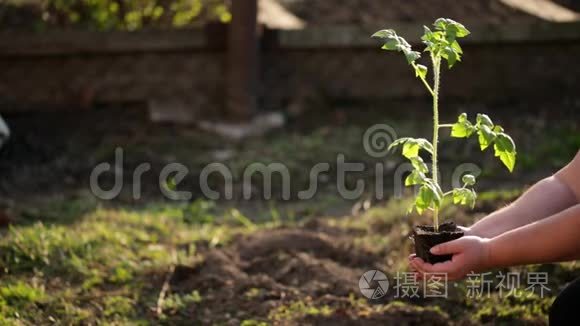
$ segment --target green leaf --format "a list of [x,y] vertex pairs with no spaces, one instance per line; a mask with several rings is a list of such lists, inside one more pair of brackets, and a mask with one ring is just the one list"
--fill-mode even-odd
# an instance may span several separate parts
[[419,152],[420,147],[418,143],[411,141],[409,141],[404,144],[403,148],[402,153],[403,156],[410,159],[411,158],[417,157]]
[[473,186],[476,182],[476,177],[470,174],[467,174],[462,177],[462,179],[463,183],[467,186]]
[[427,152],[432,153],[433,151],[433,146],[430,142],[425,139],[421,138],[410,138],[401,138],[393,142],[388,148],[390,150],[398,146],[403,145],[403,151],[402,149],[403,156],[410,159],[417,156],[420,149],[426,150]]
[[443,44],[447,43],[445,39],[444,33],[440,31],[432,32],[428,27],[424,26],[424,31],[425,29],[424,35],[420,38],[427,47],[424,51],[429,51],[435,53],[436,55],[439,51],[439,47]]
[[440,207],[443,197],[443,193],[439,185],[435,183],[432,179],[426,179],[424,185],[425,185],[430,188],[434,195],[433,196],[433,203],[436,208]]
[[478,114],[476,120],[477,125],[485,125],[489,127],[489,128],[493,128],[494,126],[493,122],[492,121],[487,114]]
[[436,30],[444,31],[455,36],[456,37],[461,38],[466,36],[470,34],[469,30],[463,25],[451,19],[440,18],[435,21],[434,26]]
[[405,55],[408,64],[410,64],[414,62],[418,59],[420,58],[420,53],[416,51],[412,51],[410,47],[407,49],[408,48],[403,48],[402,51]]
[[418,64],[414,66],[415,70],[416,76],[417,77],[424,79],[426,78],[428,72],[428,68],[426,66],[419,64]]
[[416,204],[417,208],[424,210],[429,208],[433,200],[434,193],[431,188],[428,187],[424,185],[420,189],[419,193],[416,199]]
[[398,50],[399,41],[398,43],[397,40],[390,40],[386,42],[382,47],[383,50]]
[[478,129],[478,138],[480,145],[480,147],[482,151],[484,150],[492,144],[496,137],[496,133],[492,131],[490,127],[486,125],[481,125]]
[[391,29],[383,30],[377,32],[372,35],[373,38],[378,38],[384,40],[385,43],[383,44],[382,49],[386,50],[393,51],[403,52],[405,56],[408,63],[411,64],[420,58],[420,53],[412,50],[410,45],[404,38],[397,35],[395,31]]
[[458,188],[453,190],[453,203],[456,204],[468,206],[472,208],[474,207],[477,195],[473,189],[462,188]]
[[414,170],[409,174],[405,180],[405,186],[411,186],[421,184],[423,183],[426,177],[425,174],[417,170]]
[[423,173],[427,173],[429,170],[427,166],[424,162],[422,158],[419,156],[414,157],[410,158],[411,163],[414,169],[418,171]]
[[499,133],[496,138],[494,146],[495,156],[500,158],[500,159],[508,169],[512,173],[515,166],[516,158],[516,149],[515,144],[512,138],[508,135],[504,133]]
[[457,41],[453,41],[451,44],[451,46],[455,51],[455,52],[459,54],[463,54],[463,51],[461,47]]
[[451,47],[450,46],[446,46],[443,50],[441,56],[448,61],[448,68],[451,69],[457,61],[460,61],[460,57],[458,53]]
[[410,140],[412,138],[404,137],[406,138],[401,138],[396,140],[392,143],[389,145],[388,150],[390,151],[394,148],[404,144]]
[[423,25],[424,33],[424,35],[420,38],[423,40],[427,39],[428,38],[429,38],[432,33],[432,31],[427,26]]
[[418,138],[420,139],[415,139],[421,148],[431,154],[433,153],[433,145],[427,140],[423,138]]
[[515,144],[512,138],[508,135],[504,133],[498,133],[497,136],[496,140],[496,144],[500,151],[515,152],[515,148],[516,148]]
[[381,30],[375,33],[371,36],[373,38],[390,39],[398,37],[395,31],[391,29],[387,29],[385,30]]
[[454,124],[452,126],[451,132],[451,136],[457,138],[465,138],[469,137],[477,130],[467,118],[467,113],[463,113],[458,117],[458,121]]
[[422,214],[424,210],[431,208],[431,207],[436,208],[440,207],[442,201],[443,195],[440,187],[433,180],[428,178],[424,178],[422,184],[416,197],[413,205],[411,209],[415,208],[419,214]]
[[432,52],[435,56],[439,56],[445,59],[448,63],[449,68],[452,68],[456,63],[461,61],[461,56],[464,52],[456,39],[467,36],[470,32],[463,25],[450,19],[440,18],[434,22],[434,32],[424,25],[424,34],[421,39],[426,46],[425,52],[426,51]]
[[392,143],[389,145],[388,150],[392,150],[394,148],[403,144],[409,140],[411,138],[407,137],[403,137],[405,138],[400,138],[396,140]]
[[415,200],[415,206],[419,214],[422,214],[424,210],[428,209],[434,201],[435,193],[432,188],[431,188],[425,184],[420,188],[420,189],[418,194]]

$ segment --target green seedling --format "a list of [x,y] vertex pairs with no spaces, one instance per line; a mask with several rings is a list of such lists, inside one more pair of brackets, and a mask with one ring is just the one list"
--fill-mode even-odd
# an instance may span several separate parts
[[[439,99],[441,64],[445,59],[449,70],[462,60],[463,51],[458,40],[471,34],[465,26],[450,19],[438,18],[433,25],[433,30],[424,25],[424,33],[421,39],[425,47],[424,52],[429,53],[431,60],[433,79],[432,86],[427,79],[429,71],[428,67],[416,62],[421,58],[421,54],[413,50],[410,44],[392,29],[378,31],[371,37],[381,39],[384,43],[382,50],[402,52],[407,62],[414,70],[416,77],[420,79],[433,99],[433,137],[431,142],[422,138],[402,138],[397,140],[390,145],[389,150],[401,146],[403,156],[410,160],[413,170],[405,181],[405,186],[418,186],[419,190],[410,211],[414,209],[420,214],[427,210],[433,211],[433,226],[438,232],[439,222],[439,210],[443,202],[447,197],[452,198],[453,204],[474,207],[476,199],[476,193],[473,188],[476,181],[473,175],[467,174],[462,177],[463,187],[453,189],[447,192],[442,191],[438,177],[438,146],[440,129],[449,128],[451,136],[457,138],[468,138],[474,136],[478,138],[481,151],[493,147],[495,154],[507,168],[512,173],[516,160],[516,146],[511,137],[505,133],[502,127],[493,123],[489,116],[478,113],[475,124],[469,120],[466,113],[461,114],[454,124],[441,124],[439,120]],[[431,154],[431,170],[420,156],[421,150]]]

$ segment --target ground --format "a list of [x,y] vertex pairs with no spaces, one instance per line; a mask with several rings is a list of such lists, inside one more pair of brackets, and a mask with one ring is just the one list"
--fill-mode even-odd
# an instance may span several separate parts
[[[241,200],[237,181],[233,201],[204,199],[194,180],[204,165],[215,160],[226,163],[237,177],[251,161],[286,163],[293,177],[292,189],[304,189],[308,183],[307,172],[316,162],[336,163],[336,154],[343,153],[348,161],[364,162],[368,167],[385,160],[367,156],[360,141],[365,129],[376,123],[388,123],[401,135],[429,134],[428,123],[404,116],[419,116],[429,104],[417,103],[397,114],[362,107],[323,111],[316,117],[294,118],[285,129],[264,137],[233,143],[202,132],[191,126],[151,125],[139,109],[118,111],[110,108],[89,112],[11,116],[7,119],[15,132],[13,140],[2,152],[0,185],[5,226],[0,237],[0,324],[29,325],[57,324],[174,325],[361,324],[443,325],[500,324],[543,325],[554,294],[580,273],[577,263],[551,264],[502,270],[506,272],[548,271],[550,292],[543,298],[536,294],[502,297],[497,290],[481,298],[469,299],[467,282],[451,283],[448,299],[397,297],[393,287],[381,300],[368,300],[359,292],[358,280],[366,270],[384,270],[393,285],[398,272],[408,271],[406,260],[412,246],[408,236],[413,224],[428,222],[428,218],[407,213],[408,197],[395,198],[390,190],[384,199],[374,199],[373,187],[368,187],[361,200],[349,201],[338,197],[332,172],[325,179],[317,197],[308,201],[280,200],[280,189],[274,188],[272,200]],[[446,120],[463,110],[488,112],[511,133],[518,144],[519,162],[514,175],[507,174],[489,153],[482,155],[474,144],[444,138],[442,171],[449,171],[459,163],[476,162],[483,170],[479,200],[474,210],[446,206],[442,215],[465,226],[513,200],[532,182],[553,172],[579,149],[577,102],[534,102],[535,110],[529,110],[530,103],[469,106],[464,103],[450,103]],[[126,171],[147,160],[155,172],[145,181],[143,198],[137,200],[131,197],[130,178],[126,176],[124,190],[116,201],[97,200],[88,189],[88,177],[93,166],[101,161],[113,162],[115,145],[124,146]],[[181,186],[193,190],[193,199],[182,203],[162,199],[155,176],[167,162],[182,162],[190,168],[191,178]],[[396,156],[387,157],[389,173],[403,160]],[[370,170],[357,175],[371,184],[374,172]],[[392,189],[392,180],[385,183],[385,189]],[[210,180],[218,188],[220,180]]]

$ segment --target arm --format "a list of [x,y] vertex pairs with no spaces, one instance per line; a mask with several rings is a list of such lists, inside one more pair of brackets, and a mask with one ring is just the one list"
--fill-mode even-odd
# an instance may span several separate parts
[[[452,260],[434,265],[425,263],[421,259],[414,256],[410,257],[410,265],[417,271],[421,273],[447,273],[449,279],[460,279],[471,271],[480,271],[496,267],[534,263],[539,263],[569,260],[580,258],[580,244],[578,237],[580,230],[580,151],[571,163],[557,173],[554,177],[540,183],[533,187],[512,206],[517,207],[523,203],[527,203],[544,213],[554,210],[556,205],[548,204],[555,201],[560,204],[574,202],[570,207],[542,219],[527,218],[519,215],[512,221],[508,222],[497,220],[499,214],[490,216],[478,223],[480,228],[490,230],[505,230],[491,239],[471,235],[433,247],[430,251],[434,254],[453,254]],[[489,220],[493,216],[502,227],[493,228],[493,223],[487,222],[486,228],[482,227],[484,221]],[[515,209],[515,213],[526,212],[535,216],[543,215],[524,208]],[[513,226],[526,220],[531,222],[526,225],[521,225],[509,230],[506,225]],[[553,191],[541,194],[540,189],[552,190]],[[543,209],[540,205],[548,205],[551,209]],[[564,200],[556,196],[567,196]]]
[[470,272],[478,272],[494,268],[535,263],[558,262],[580,257],[580,241],[577,240],[580,233],[580,204],[552,216],[505,233],[492,239],[486,239],[474,236],[468,236],[436,246],[431,249],[432,254],[453,254],[452,260],[441,263],[433,264],[426,263],[417,257],[411,257],[410,263],[414,270],[422,273],[446,273],[449,280],[461,279]]
[[506,232],[553,215],[580,202],[580,182],[574,180],[580,180],[580,151],[571,163],[562,169],[555,175],[542,180],[534,185],[512,204],[502,209],[491,214],[474,224],[470,229],[469,234],[485,238],[492,238]]
[[570,208],[545,219],[519,228],[505,233],[493,239],[489,240],[488,246],[489,256],[486,268],[502,267],[535,263],[543,263],[563,261],[580,257],[580,241],[577,240],[580,233],[580,204]]

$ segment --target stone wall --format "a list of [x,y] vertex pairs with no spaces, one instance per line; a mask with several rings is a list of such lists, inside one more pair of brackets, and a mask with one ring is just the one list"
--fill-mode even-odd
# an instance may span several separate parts
[[[223,28],[212,27],[205,30],[187,30],[156,32],[114,33],[67,32],[43,34],[9,34],[0,37],[0,112],[55,109],[81,109],[103,104],[146,103],[158,112],[177,109],[184,112],[184,119],[222,112],[224,103],[225,53],[225,32]],[[423,97],[425,92],[402,57],[379,50],[376,42],[368,37],[377,28],[341,27],[312,28],[298,31],[265,31],[262,41],[261,70],[261,105],[266,109],[286,109],[297,101],[321,98],[334,101],[372,101],[392,98]],[[444,95],[470,100],[498,100],[529,96],[578,96],[580,68],[576,61],[580,56],[580,25],[576,23],[565,24],[498,26],[477,26],[472,28],[473,34],[464,41],[465,58],[451,73],[443,72]],[[400,25],[396,28],[410,40],[418,40],[417,26]]]

